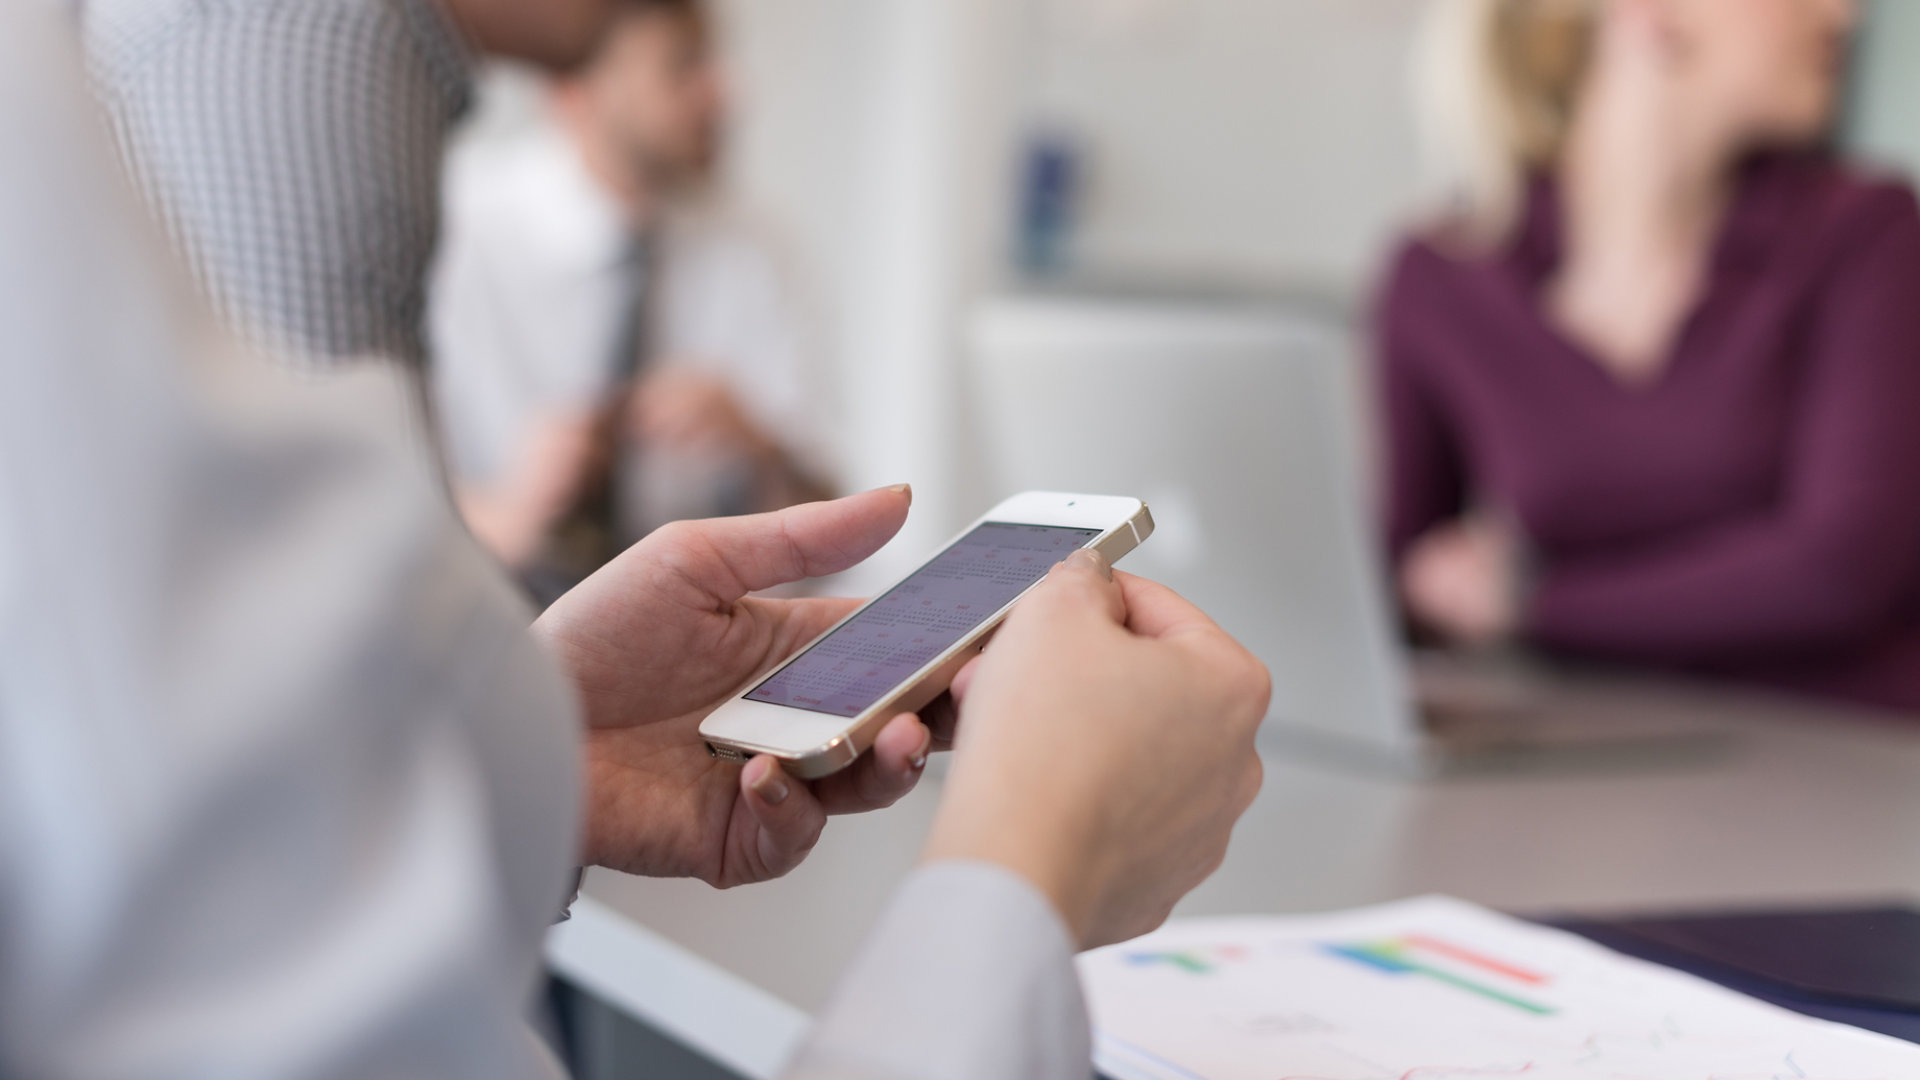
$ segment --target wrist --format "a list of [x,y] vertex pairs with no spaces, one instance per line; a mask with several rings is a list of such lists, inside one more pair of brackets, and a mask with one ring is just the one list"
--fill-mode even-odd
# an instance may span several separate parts
[[1048,806],[1018,813],[1015,801],[987,804],[1006,808],[992,814],[981,814],[954,807],[952,798],[936,820],[922,855],[922,864],[957,861],[993,864],[1023,879],[1046,899],[1065,924],[1078,947],[1091,939],[1096,920],[1103,876],[1091,853],[1097,850],[1091,826]]
[[571,887],[554,923],[556,925],[570,921],[572,917],[572,908],[579,898],[583,885],[585,869],[585,865],[575,866],[571,876]]

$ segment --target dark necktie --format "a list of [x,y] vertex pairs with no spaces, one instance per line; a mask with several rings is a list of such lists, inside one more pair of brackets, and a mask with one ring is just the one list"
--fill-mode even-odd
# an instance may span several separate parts
[[647,355],[654,245],[643,235],[630,236],[611,271],[616,277],[617,321],[610,336],[607,366],[609,393],[606,401],[608,421],[600,435],[606,442],[608,466],[583,491],[573,507],[553,528],[544,554],[525,582],[537,601],[547,605],[621,552],[624,546],[619,517],[620,469],[625,447],[619,435],[625,401]]

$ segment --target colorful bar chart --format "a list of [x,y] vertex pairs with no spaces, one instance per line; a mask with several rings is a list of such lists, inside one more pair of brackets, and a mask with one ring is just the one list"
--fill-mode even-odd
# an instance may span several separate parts
[[1431,962],[1427,957],[1436,957],[1501,978],[1531,986],[1544,986],[1548,981],[1546,976],[1443,940],[1420,934],[1365,943],[1329,944],[1322,947],[1327,954],[1359,964],[1389,975],[1425,977],[1538,1016],[1549,1016],[1557,1012],[1555,1008]]
[[1096,1031],[1096,1061],[1102,1074],[1120,1080],[1909,1080],[1920,1078],[1920,1046],[1793,1014],[1683,974],[1616,954],[1581,938],[1440,896],[1321,915],[1180,919],[1134,942],[1085,954],[1078,961]]
[[1222,965],[1247,960],[1250,950],[1240,946],[1224,945],[1200,949],[1164,952],[1127,952],[1126,957],[1128,964],[1135,966],[1167,965],[1197,975],[1211,974]]

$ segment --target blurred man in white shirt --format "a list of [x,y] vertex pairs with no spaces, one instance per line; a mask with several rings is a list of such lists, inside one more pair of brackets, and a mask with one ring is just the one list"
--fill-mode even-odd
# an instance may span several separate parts
[[549,121],[504,143],[471,145],[449,162],[445,240],[433,286],[429,322],[439,423],[456,492],[475,532],[543,598],[549,600],[643,534],[668,521],[771,509],[823,495],[832,470],[824,449],[828,415],[779,265],[764,243],[702,199],[713,172],[726,108],[706,11],[700,0],[637,0],[625,6],[603,46],[585,66],[551,83]]

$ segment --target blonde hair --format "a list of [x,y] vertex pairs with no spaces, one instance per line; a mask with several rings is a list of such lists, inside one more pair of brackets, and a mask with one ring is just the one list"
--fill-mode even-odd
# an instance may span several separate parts
[[1521,214],[1528,174],[1551,165],[1562,152],[1579,90],[1586,76],[1603,0],[1432,0],[1416,66],[1416,106],[1430,168],[1463,239],[1481,245],[1496,244],[1509,237]]

